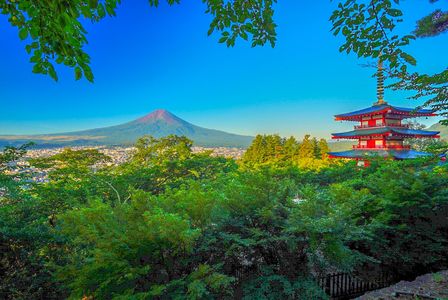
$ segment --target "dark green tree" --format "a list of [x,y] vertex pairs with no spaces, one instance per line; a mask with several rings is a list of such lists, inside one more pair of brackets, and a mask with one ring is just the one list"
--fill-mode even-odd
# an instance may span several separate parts
[[257,135],[252,143],[246,151],[243,157],[243,162],[258,164],[280,161],[285,159],[284,146],[284,140],[278,135]]
[[285,140],[283,148],[284,150],[285,159],[288,160],[293,161],[297,159],[298,154],[298,150],[299,144],[295,138],[296,137],[291,136]]

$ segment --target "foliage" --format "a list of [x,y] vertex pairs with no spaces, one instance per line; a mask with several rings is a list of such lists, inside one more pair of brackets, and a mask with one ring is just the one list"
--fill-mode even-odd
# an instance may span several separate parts
[[295,165],[305,169],[318,169],[329,165],[328,157],[327,153],[330,151],[327,143],[325,139],[320,139],[318,142],[316,138],[311,139],[310,135],[306,135],[300,144],[294,137],[282,138],[277,135],[257,135],[243,156],[242,161],[245,164],[254,166],[268,164]]
[[[370,195],[368,201],[364,202],[362,211],[354,212],[354,215],[364,221],[372,220],[375,225],[373,232],[374,238],[355,243],[355,248],[379,261],[391,271],[401,277],[406,276],[411,277],[429,270],[437,268],[447,263],[445,254],[448,246],[447,232],[448,223],[445,217],[448,211],[448,197],[447,190],[444,186],[448,177],[432,168],[422,169],[422,162],[400,162],[398,163],[384,163],[379,165],[375,171],[362,179],[348,182],[348,186],[359,190],[363,190]],[[422,256],[422,253],[429,253],[431,254]]]
[[396,35],[389,37],[399,22],[402,22],[402,11],[396,8],[390,0],[376,0],[372,1],[351,1],[339,2],[338,9],[334,11],[330,19],[334,25],[332,30],[335,35],[343,34],[346,42],[338,49],[347,53],[354,52],[360,57],[370,57],[377,58],[381,56],[381,60],[389,62],[390,66],[392,72],[406,72],[407,68],[407,64],[415,65],[415,59],[400,48],[407,45],[415,38],[413,35],[406,35],[402,37]]
[[0,299],[36,299],[41,298],[56,299],[64,296],[64,288],[58,288],[53,281],[50,270],[45,267],[45,262],[50,258],[55,261],[59,259],[56,251],[47,252],[46,249],[51,249],[53,245],[60,245],[60,238],[52,232],[50,213],[44,200],[33,198],[29,192],[28,173],[23,173],[24,166],[18,163],[24,155],[29,144],[18,148],[8,147],[0,155],[0,272],[2,279],[0,283]]
[[[405,140],[405,144],[418,151],[428,152],[435,154],[441,154],[448,149],[448,146],[446,142],[442,140],[429,138],[410,138]],[[410,121],[406,124],[412,129],[421,130],[426,129],[426,126],[415,121]],[[440,135],[443,136],[442,132]]]
[[[144,137],[138,142],[136,150],[127,162],[117,166],[109,165],[107,157],[95,150],[65,150],[52,157],[30,161],[33,165],[48,170],[48,182],[32,184],[11,179],[16,175],[3,172],[2,176],[16,183],[17,193],[5,193],[0,201],[0,269],[3,275],[0,285],[0,296],[7,299],[64,298],[93,297],[99,299],[229,299],[233,298],[256,299],[290,298],[325,299],[326,295],[317,287],[314,277],[336,271],[357,272],[362,274],[371,265],[393,270],[402,278],[448,266],[446,258],[448,224],[445,217],[448,212],[447,166],[430,160],[405,162],[383,161],[373,162],[369,168],[359,169],[353,163],[329,164],[312,170],[276,157],[275,144],[289,145],[282,154],[296,160],[301,146],[293,138],[283,139],[277,136],[261,136],[253,142],[265,145],[268,162],[252,164],[244,161],[238,166],[234,161],[206,153],[192,154],[189,139],[173,136],[159,139]],[[307,142],[302,151],[317,161],[325,161],[315,149],[319,142],[305,136]],[[10,148],[0,156],[4,167],[22,151]]]
[[[417,61],[412,55],[404,50],[417,37],[432,37],[448,31],[448,12],[437,10],[418,21],[415,32],[403,35],[395,34],[396,25],[403,21],[403,13],[399,6],[401,0],[349,0],[347,1],[338,1],[338,6],[329,19],[333,25],[332,31],[336,35],[342,35],[345,40],[339,50],[346,53],[355,52],[358,57],[378,59],[387,64],[389,76],[396,80],[391,86],[396,89],[417,91],[413,99],[425,98],[425,106],[430,107],[446,117],[448,113],[448,71],[444,70],[433,75],[408,72],[408,67],[417,65]],[[71,0],[65,3],[58,1],[36,2],[25,0],[7,0],[0,4],[0,12],[8,16],[9,22],[18,29],[20,39],[31,41],[25,48],[31,56],[30,61],[34,64],[33,73],[47,74],[57,81],[54,63],[63,64],[74,69],[76,80],[84,77],[93,82],[93,75],[90,65],[90,56],[82,49],[87,42],[85,29],[82,24],[83,19],[96,23],[107,16],[114,16],[121,0]],[[234,46],[237,38],[251,39],[252,47],[269,43],[274,47],[276,40],[276,25],[273,20],[273,7],[277,0],[247,1],[243,0],[229,1],[221,1],[203,0],[207,8],[205,12],[214,16],[207,34],[212,34],[215,30],[221,32],[220,43],[224,43],[228,46]],[[159,6],[159,0],[152,0],[148,2],[152,6]],[[178,4],[181,0],[166,0],[169,5]],[[429,0],[433,3],[438,1]]]
[[[84,50],[87,40],[86,36],[87,32],[83,25],[83,21],[98,22],[108,16],[115,16],[117,8],[122,0],[71,0],[63,2],[59,1],[6,0],[0,3],[0,13],[8,16],[8,20],[12,26],[17,27],[19,38],[29,42],[25,50],[31,55],[30,62],[34,64],[33,73],[45,74],[58,81],[58,78],[54,64],[61,64],[74,69],[75,79],[79,80],[84,76],[87,80],[93,82],[94,78],[90,65],[90,57]],[[236,39],[241,38],[247,40],[251,37],[252,47],[269,43],[274,47],[276,39],[275,26],[272,7],[276,0],[264,0],[247,2],[243,0],[229,1],[223,1],[203,0],[207,8],[205,12],[214,16],[207,34],[211,35],[215,30],[221,32],[220,42],[225,43],[229,46],[234,46]],[[150,0],[148,5],[157,7],[160,0]],[[178,4],[181,0],[166,0],[169,5]]]
[[157,139],[151,136],[145,136],[139,139],[135,145],[136,149],[133,159],[137,164],[147,164],[151,163],[154,164],[168,160],[176,160],[180,159],[183,160],[189,157],[191,154],[192,141],[185,137],[181,137],[170,135],[161,139]]
[[[179,294],[186,293],[186,290],[177,291],[188,285],[186,275],[192,275],[185,272],[189,269],[187,257],[191,254],[193,245],[200,232],[191,226],[189,220],[178,214],[163,210],[156,199],[140,192],[136,194],[128,204],[124,204],[113,207],[107,204],[97,201],[82,209],[66,213],[62,218],[62,231],[73,239],[72,245],[79,251],[69,251],[75,255],[68,254],[71,262],[59,270],[58,275],[60,279],[68,283],[74,297],[81,297],[86,294],[102,299],[133,294],[147,293],[153,296],[165,294],[165,290]],[[224,287],[228,282],[223,278]],[[214,276],[212,272],[204,276]]]
[[[445,117],[448,115],[448,71],[444,70],[432,75],[415,72],[411,73],[407,67],[417,65],[416,59],[409,53],[404,50],[417,37],[427,37],[437,35],[448,31],[447,13],[437,10],[422,19],[418,22],[416,30],[412,33],[400,35],[394,31],[398,23],[402,22],[404,16],[399,6],[400,0],[360,0],[352,1],[339,1],[338,7],[333,13],[330,19],[333,25],[332,31],[336,35],[342,34],[344,42],[339,51],[348,53],[353,52],[359,57],[368,58],[375,58],[386,63],[389,75],[394,81],[391,87],[398,89],[416,91],[415,95],[410,98],[417,99],[423,98],[425,102],[423,106],[430,107]],[[376,76],[381,75],[376,72]],[[429,1],[433,3],[438,1]]]
[[434,11],[434,12],[418,21],[416,30],[414,32],[416,36],[421,37],[430,37],[438,35],[448,30],[448,13],[442,11],[439,9]]
[[7,200],[6,196],[10,199],[15,199],[20,197],[20,183],[23,178],[22,174],[21,174],[15,170],[23,170],[24,166],[17,163],[26,153],[26,149],[33,144],[25,144],[17,148],[15,147],[6,147],[0,155],[0,203]]

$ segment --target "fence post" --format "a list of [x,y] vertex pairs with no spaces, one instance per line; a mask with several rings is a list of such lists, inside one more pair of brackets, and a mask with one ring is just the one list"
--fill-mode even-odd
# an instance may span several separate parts
[[330,289],[331,284],[330,281],[331,275],[327,275],[325,279],[325,291],[329,296],[331,292]]

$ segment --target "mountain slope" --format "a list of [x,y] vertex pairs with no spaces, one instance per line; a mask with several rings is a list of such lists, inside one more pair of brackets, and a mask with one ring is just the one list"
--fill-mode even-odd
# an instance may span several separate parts
[[436,123],[428,128],[428,130],[433,131],[440,131],[440,136],[442,140],[448,141],[448,126],[445,126],[439,123]]
[[186,136],[194,141],[194,145],[213,147],[221,146],[232,147],[247,147],[251,142],[254,137],[233,134],[217,130],[203,128],[192,124],[183,120],[171,113],[165,110],[156,110],[148,115],[124,124],[114,126],[67,133],[26,136],[0,136],[0,146],[7,144],[19,144],[28,141],[33,140],[39,145],[47,146],[72,145],[129,145],[134,143],[140,137],[144,135],[151,135],[158,138],[172,134],[182,136]]

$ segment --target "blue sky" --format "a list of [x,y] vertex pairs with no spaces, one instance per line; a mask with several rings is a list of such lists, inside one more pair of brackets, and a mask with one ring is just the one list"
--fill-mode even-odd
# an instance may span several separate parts
[[[31,74],[32,66],[15,29],[7,23],[5,16],[0,16],[0,101],[1,109],[0,134],[25,134],[58,132],[107,126],[124,122],[146,114],[156,109],[163,108],[196,125],[242,134],[275,133],[300,137],[306,133],[328,138],[330,133],[351,128],[352,124],[334,122],[333,115],[370,106],[375,100],[375,80],[371,77],[374,70],[362,67],[356,56],[338,53],[341,41],[330,33],[329,17],[335,4],[329,1],[296,0],[280,0],[276,6],[275,19],[278,25],[278,42],[276,47],[251,48],[249,44],[241,40],[233,49],[217,43],[219,35],[206,36],[211,17],[204,14],[205,8],[201,1],[184,0],[181,5],[170,7],[164,5],[151,9],[146,1],[123,0],[116,18],[108,18],[96,24],[87,24],[89,45],[85,48],[91,56],[95,82],[75,81],[72,70],[58,68],[60,80],[56,83],[48,77]],[[443,70],[447,64],[448,34],[434,38],[418,40],[408,49],[418,60],[418,69],[429,73]],[[430,4],[426,1],[402,1],[405,22],[398,28],[402,32],[410,32],[419,18],[438,7],[448,10],[448,4]],[[386,91],[386,101],[401,106],[414,106],[421,103],[405,99],[407,94]]]

